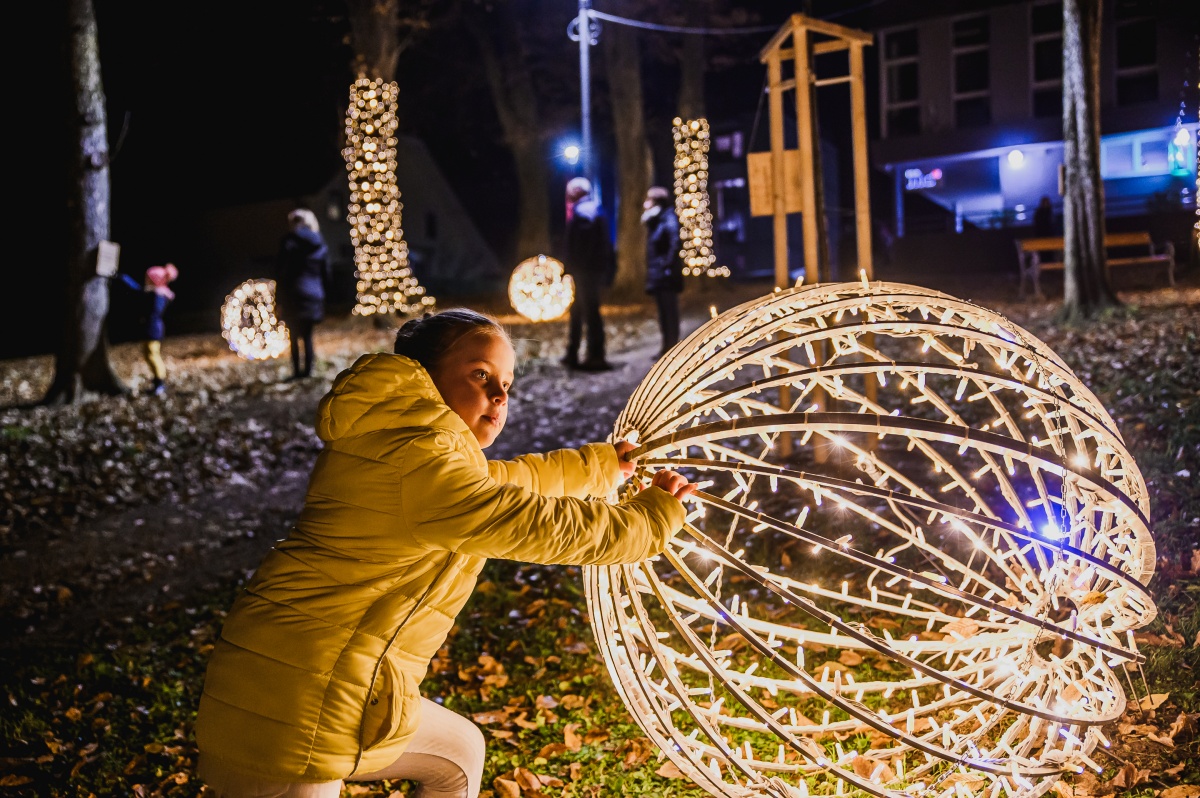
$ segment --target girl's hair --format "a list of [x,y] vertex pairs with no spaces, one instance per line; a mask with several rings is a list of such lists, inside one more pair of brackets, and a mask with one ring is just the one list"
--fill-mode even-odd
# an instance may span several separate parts
[[466,308],[452,308],[433,314],[427,313],[418,318],[409,319],[397,332],[393,353],[408,357],[418,362],[428,371],[432,371],[446,352],[459,341],[474,332],[498,336],[511,343],[508,334],[495,318]]
[[310,210],[306,208],[298,208],[288,213],[288,220],[293,230],[301,228],[305,228],[314,232],[320,232],[316,215]]

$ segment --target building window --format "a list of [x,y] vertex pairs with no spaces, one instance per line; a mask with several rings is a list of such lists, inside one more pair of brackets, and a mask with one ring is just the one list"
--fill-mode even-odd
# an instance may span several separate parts
[[1030,22],[1031,38],[1031,108],[1034,118],[1053,118],[1062,116],[1062,76],[1063,62],[1062,39],[1063,12],[1061,1],[1032,5]]
[[990,74],[989,51],[990,30],[989,19],[985,14],[958,19],[953,22],[953,92],[956,126],[960,128],[983,126],[991,123],[990,98]]
[[886,33],[884,37],[883,57],[884,105],[884,136],[914,135],[920,132],[918,49],[917,28],[910,28]]
[[1157,41],[1157,21],[1153,18],[1146,18],[1133,2],[1122,0],[1116,7],[1116,96],[1118,106],[1157,101],[1158,97]]
[[1131,138],[1124,137],[1117,140],[1103,141],[1101,147],[1101,174],[1104,179],[1128,177],[1138,177],[1169,174],[1172,167],[1170,153],[1172,138],[1165,131],[1156,132]]

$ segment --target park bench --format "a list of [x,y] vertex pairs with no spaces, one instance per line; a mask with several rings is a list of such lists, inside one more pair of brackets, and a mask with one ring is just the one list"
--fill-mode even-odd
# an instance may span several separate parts
[[[1156,247],[1148,232],[1106,233],[1104,239],[1108,267],[1118,267],[1166,264],[1169,285],[1175,286],[1174,273],[1175,259],[1173,242],[1167,241],[1160,247]],[[1024,299],[1027,281],[1032,284],[1035,296],[1041,300],[1040,276],[1043,271],[1064,270],[1063,256],[1064,242],[1063,237],[1038,237],[1016,240],[1020,281],[1019,296]],[[1135,252],[1117,257],[1112,256],[1111,250],[1137,250],[1144,248],[1146,252]],[[1059,260],[1046,260],[1051,253],[1057,253]]]

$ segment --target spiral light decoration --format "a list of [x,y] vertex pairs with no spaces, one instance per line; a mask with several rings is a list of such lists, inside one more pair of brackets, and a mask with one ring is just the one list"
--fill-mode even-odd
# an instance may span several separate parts
[[395,82],[360,77],[351,87],[345,127],[347,145],[343,151],[348,173],[350,195],[347,219],[355,252],[357,300],[352,313],[365,316],[390,313],[413,314],[430,308],[435,302],[418,283],[409,266],[407,243],[402,239],[400,193],[396,183],[396,108],[398,87]]
[[725,266],[714,267],[715,255],[713,248],[713,222],[709,204],[708,183],[708,153],[710,146],[709,126],[706,119],[686,120],[676,117],[673,122],[675,149],[675,177],[674,190],[677,216],[680,224],[681,255],[684,276],[729,276],[729,269]]
[[244,359],[259,360],[276,358],[290,349],[288,328],[275,316],[275,280],[253,279],[244,282],[226,297],[221,309],[222,334],[232,350]]
[[574,298],[573,278],[565,274],[564,265],[557,259],[541,255],[523,260],[516,268],[510,279],[508,291],[511,304],[516,311],[532,321],[546,321],[560,318],[570,307]]
[[[672,349],[641,382],[615,424],[614,439],[636,439],[634,491],[660,469],[676,469],[698,484],[684,527],[663,555],[639,564],[584,569],[590,616],[603,657],[632,716],[676,767],[713,795],[791,798],[812,793],[955,798],[1042,795],[1062,773],[1101,768],[1091,756],[1106,741],[1100,726],[1121,716],[1127,703],[1120,676],[1141,661],[1132,634],[1157,612],[1145,586],[1155,569],[1146,486],[1110,415],[1056,354],[1034,336],[991,310],[922,287],[864,282],[828,283],[782,291],[724,312]],[[823,391],[828,410],[818,412],[812,396]]]

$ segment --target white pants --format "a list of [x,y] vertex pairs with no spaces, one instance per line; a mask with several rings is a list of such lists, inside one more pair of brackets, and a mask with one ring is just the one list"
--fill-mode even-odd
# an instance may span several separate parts
[[[395,762],[379,771],[350,777],[352,781],[411,780],[420,782],[419,798],[478,798],[485,754],[485,742],[482,732],[470,720],[422,696],[421,703],[421,722],[409,746]],[[319,783],[284,783],[268,781],[207,767],[202,754],[198,766],[198,774],[218,798],[340,798],[343,785],[342,780]]]

